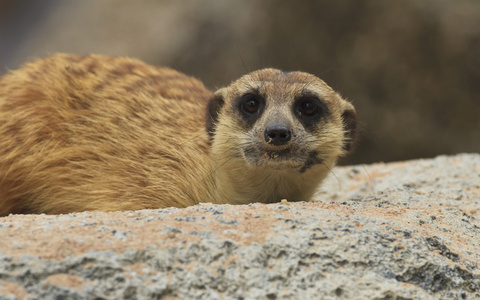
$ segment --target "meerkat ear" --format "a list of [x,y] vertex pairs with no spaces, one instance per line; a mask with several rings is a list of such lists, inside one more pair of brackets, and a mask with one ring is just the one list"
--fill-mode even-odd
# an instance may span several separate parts
[[344,132],[344,136],[343,149],[348,152],[352,150],[355,140],[357,136],[357,118],[355,110],[353,106],[350,102],[345,101],[342,115]]
[[206,128],[211,140],[213,138],[218,120],[220,111],[224,104],[224,88],[217,90],[209,101],[207,108]]

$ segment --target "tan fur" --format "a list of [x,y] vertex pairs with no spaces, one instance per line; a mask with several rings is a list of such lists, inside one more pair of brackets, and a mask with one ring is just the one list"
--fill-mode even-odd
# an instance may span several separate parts
[[[62,213],[91,210],[107,211],[189,206],[202,202],[229,203],[274,202],[286,198],[293,201],[308,200],[339,156],[345,152],[342,148],[348,136],[342,114],[346,111],[354,111],[352,106],[335,93],[320,79],[306,73],[285,73],[272,69],[261,70],[245,76],[213,95],[201,82],[171,69],[152,67],[134,59],[91,55],[83,57],[72,55],[59,54],[33,62],[0,78],[0,216],[12,213]],[[255,125],[259,130],[247,131],[235,115],[234,98],[253,85],[275,99],[288,99],[282,102],[269,101],[262,122],[277,111],[289,111],[294,94],[306,89],[315,90],[328,105],[331,114],[318,127],[313,135],[306,132],[290,113],[284,113],[282,118],[290,118],[296,132],[302,132],[302,141],[312,140],[306,147],[318,150],[323,161],[300,173],[293,157],[286,162],[277,162],[270,153],[253,164],[242,155],[242,141],[253,138],[252,133],[263,129],[260,121]],[[221,104],[207,107],[209,99],[222,98]],[[259,143],[261,136],[260,132],[254,142]],[[212,131],[210,138],[206,126]],[[212,107],[216,115],[212,116]]]

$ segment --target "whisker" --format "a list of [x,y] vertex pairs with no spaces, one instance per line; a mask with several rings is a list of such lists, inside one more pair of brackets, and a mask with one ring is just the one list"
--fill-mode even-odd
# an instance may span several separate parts
[[232,160],[235,157],[230,157],[221,164],[210,173],[209,176],[213,176],[214,172],[215,174],[216,172],[217,171],[228,162]]
[[199,137],[203,135],[203,133],[199,133],[201,134],[195,135],[191,138],[184,141],[185,142],[180,143],[181,146],[185,146],[186,144]]
[[339,179],[336,175],[323,161],[322,159],[322,164],[329,170],[336,179],[338,183],[339,189],[341,192],[342,190],[342,188],[341,183]]
[[374,193],[375,193],[375,187],[372,179],[365,165],[363,163],[362,166],[365,171],[366,172],[369,179],[369,185],[371,188],[371,192]]
[[250,73],[250,72],[246,66],[245,62],[242,55],[239,47],[237,43],[236,45],[236,49],[238,53],[240,59],[245,72],[246,73]]

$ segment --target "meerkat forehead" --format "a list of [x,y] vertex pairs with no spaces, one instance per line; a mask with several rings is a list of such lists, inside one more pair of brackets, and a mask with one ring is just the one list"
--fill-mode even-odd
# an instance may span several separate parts
[[334,92],[323,80],[309,73],[294,71],[296,72],[285,72],[277,69],[270,68],[266,69],[262,69],[245,75],[236,81],[231,85],[233,94],[241,94],[247,92],[256,92],[270,95],[273,98],[282,98],[285,96],[294,96],[300,94],[309,94],[318,96],[322,98],[328,96]]

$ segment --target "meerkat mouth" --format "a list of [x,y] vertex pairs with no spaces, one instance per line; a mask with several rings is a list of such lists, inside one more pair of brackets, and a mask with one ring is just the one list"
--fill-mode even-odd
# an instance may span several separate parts
[[277,150],[265,150],[262,155],[265,159],[270,160],[278,160],[282,161],[284,160],[288,160],[292,158],[292,152],[290,148],[285,148],[287,149]]
[[244,149],[244,158],[251,165],[259,167],[267,167],[276,170],[296,170],[301,173],[303,173],[316,164],[320,164],[324,161],[318,156],[318,151],[312,151],[300,154],[295,151],[291,148],[289,148],[278,150],[263,150],[252,148]]

